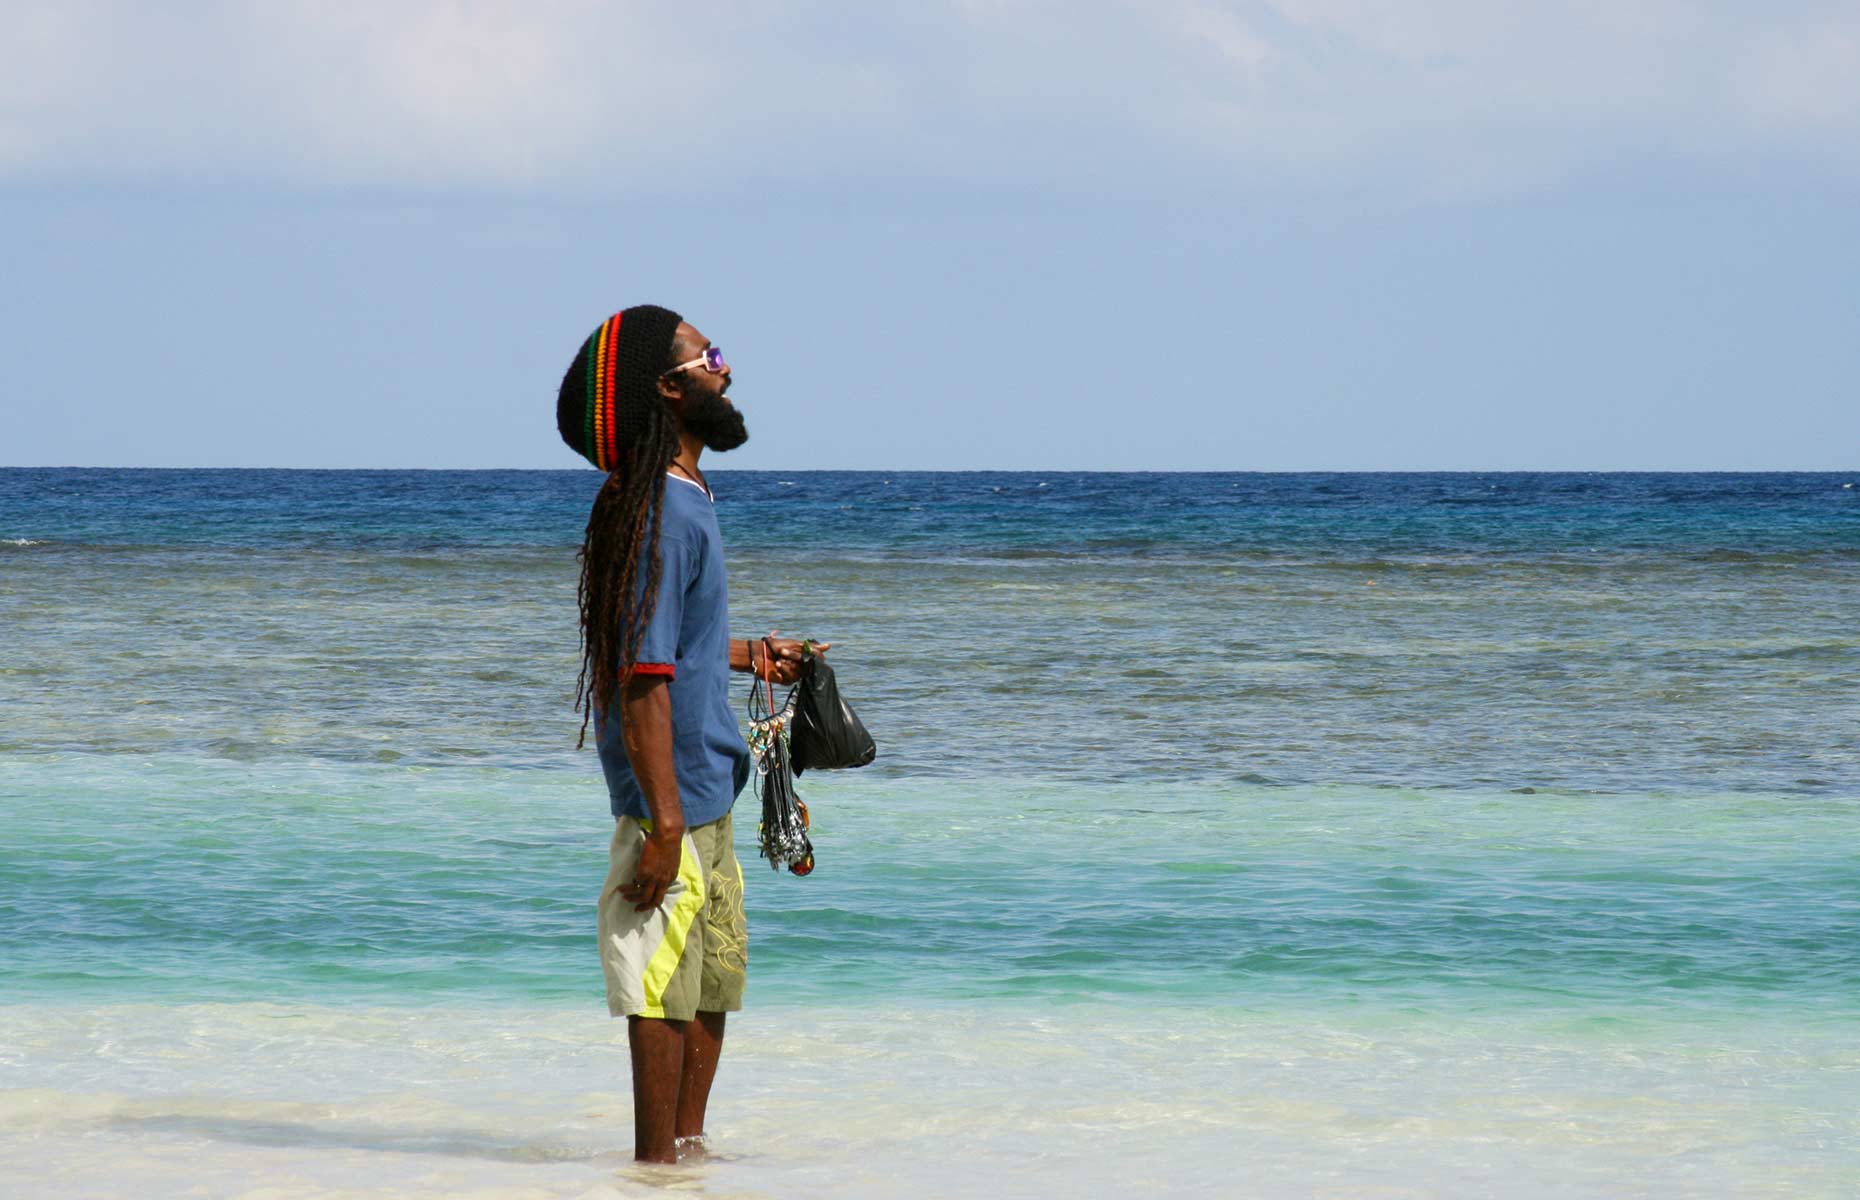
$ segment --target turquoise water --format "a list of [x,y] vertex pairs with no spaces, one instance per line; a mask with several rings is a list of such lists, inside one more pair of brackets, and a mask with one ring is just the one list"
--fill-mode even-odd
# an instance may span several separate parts
[[[1163,999],[1264,1007],[1326,1000],[1471,1009],[1561,1003],[1607,1012],[1712,1005],[1860,1016],[1860,861],[1851,853],[1860,801],[1771,794],[1619,796],[1218,784],[1172,785],[909,781],[844,776],[803,785],[818,816],[819,881],[754,872],[756,1000],[780,1005],[878,1003],[897,998],[1004,1004]],[[312,764],[279,766],[129,757],[75,772],[67,759],[9,763],[0,779],[10,818],[0,841],[0,923],[11,998],[419,1003],[599,1001],[599,978],[586,970],[606,819],[583,779],[495,769]]]
[[1847,1196],[1860,1189],[1860,689],[1860,491],[1853,476],[1326,476],[716,475],[739,627],[828,637],[845,687],[881,744],[872,768],[804,779],[821,867],[801,881],[753,861],[754,798],[738,805],[752,926],[750,1007],[735,1021],[712,1126],[720,1157],[681,1176],[632,1171],[624,1049],[603,1014],[591,919],[609,822],[593,756],[573,751],[573,555],[592,473],[0,472],[0,1154],[27,1164],[24,1194],[179,1194],[273,1184],[284,1194],[647,1194],[668,1187],[742,1195],[1037,1195],[1134,1187],[1171,1195]]

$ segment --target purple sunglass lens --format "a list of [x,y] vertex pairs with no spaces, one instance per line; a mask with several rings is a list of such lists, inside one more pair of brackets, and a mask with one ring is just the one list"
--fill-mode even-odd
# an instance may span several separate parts
[[720,349],[714,346],[706,348],[703,355],[706,369],[714,373],[720,372],[726,367]]

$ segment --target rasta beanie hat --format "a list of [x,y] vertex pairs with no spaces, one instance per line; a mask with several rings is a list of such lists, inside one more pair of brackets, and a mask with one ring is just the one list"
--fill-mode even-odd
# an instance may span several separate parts
[[653,305],[638,305],[614,314],[593,332],[581,346],[562,381],[558,396],[558,429],[565,443],[601,470],[610,471],[618,465],[623,448],[640,432],[647,405],[661,403],[655,384],[667,367],[671,345],[682,318],[675,312]]

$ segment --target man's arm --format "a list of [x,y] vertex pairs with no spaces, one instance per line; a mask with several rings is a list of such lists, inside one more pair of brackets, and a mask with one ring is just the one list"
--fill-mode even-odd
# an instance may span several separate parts
[[657,908],[678,872],[685,824],[674,771],[672,709],[666,676],[634,673],[623,689],[621,719],[624,746],[634,775],[641,788],[653,823],[645,839],[634,880],[620,888],[623,898],[634,903],[638,912]]

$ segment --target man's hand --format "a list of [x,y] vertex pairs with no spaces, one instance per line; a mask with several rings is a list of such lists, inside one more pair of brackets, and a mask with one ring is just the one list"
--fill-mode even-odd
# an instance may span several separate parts
[[623,689],[622,734],[628,759],[645,799],[652,824],[643,844],[633,882],[620,886],[622,898],[635,904],[638,911],[649,911],[660,904],[669,885],[677,876],[685,827],[673,762],[672,708],[665,676],[634,674]]
[[[756,677],[780,684],[791,684],[800,678],[804,665],[803,641],[772,636],[767,639],[751,642],[751,659]],[[814,654],[822,654],[830,648],[831,643],[814,643]]]
[[655,823],[654,828],[646,835],[632,882],[621,886],[620,891],[623,898],[635,904],[636,911],[644,912],[659,907],[671,882],[676,879],[681,860],[684,830],[682,825],[671,827]]

